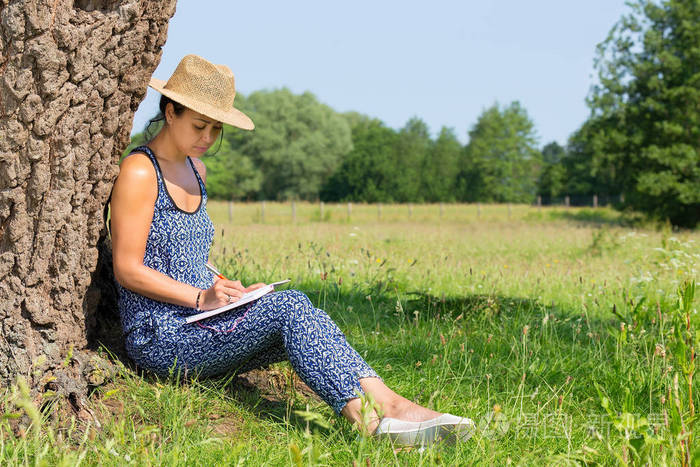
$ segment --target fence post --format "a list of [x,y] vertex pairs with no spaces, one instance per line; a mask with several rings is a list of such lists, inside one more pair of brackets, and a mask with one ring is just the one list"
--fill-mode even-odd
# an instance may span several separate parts
[[480,218],[481,216],[481,204],[479,203],[477,203],[477,218]]
[[507,208],[508,216],[508,220],[512,219],[511,218],[511,205],[512,204],[508,203]]
[[381,219],[382,211],[382,205],[380,201],[377,206],[378,212],[377,210],[378,219]]
[[352,208],[351,202],[348,202],[347,207],[348,220],[350,220],[351,216]]
[[542,199],[541,195],[538,195],[537,198],[537,203],[538,211],[541,211],[542,203]]
[[565,198],[565,206],[568,208],[570,205],[570,199],[569,195],[566,195]]
[[593,208],[598,208],[598,196],[599,195],[595,194],[593,196]]
[[623,204],[625,203],[625,197],[624,193],[621,193],[620,196],[620,203]]
[[295,223],[296,223],[296,207],[295,200],[292,200],[291,204],[292,216],[292,222]]
[[440,206],[440,218],[442,218],[444,213],[444,205],[441,201]]
[[324,218],[324,205],[323,201],[320,201],[320,221],[322,222]]
[[228,202],[228,215],[229,223],[232,223],[233,219],[233,202],[234,201],[230,200]]
[[413,208],[411,203],[409,203],[408,206],[409,214],[409,218],[412,218]]
[[265,200],[261,201],[261,223],[265,223]]

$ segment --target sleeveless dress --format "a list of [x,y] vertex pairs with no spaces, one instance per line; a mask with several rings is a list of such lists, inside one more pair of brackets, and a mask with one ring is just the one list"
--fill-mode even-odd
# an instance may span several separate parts
[[[214,234],[213,224],[206,211],[207,199],[206,188],[190,158],[187,159],[195,174],[199,185],[201,198],[199,207],[191,213],[179,208],[168,192],[156,157],[148,146],[136,147],[132,152],[145,152],[156,169],[158,189],[151,226],[147,239],[143,264],[179,281],[201,289],[210,288],[214,281],[213,275],[205,266]],[[195,313],[194,309],[158,301],[139,294],[117,284],[119,291],[119,306],[127,353],[140,366],[161,373],[172,367],[178,355],[178,343],[182,340],[182,332],[191,326],[185,326],[185,316]]]

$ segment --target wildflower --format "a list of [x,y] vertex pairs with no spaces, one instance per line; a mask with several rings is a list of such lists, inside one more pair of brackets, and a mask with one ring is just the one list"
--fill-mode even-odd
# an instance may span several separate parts
[[383,261],[379,258],[376,258],[376,263],[380,263]]
[[370,301],[372,300],[371,295],[367,295],[369,296],[366,296],[366,298],[369,302]]
[[464,343],[461,343],[460,346],[460,350],[462,353],[466,350],[465,349]]
[[550,263],[546,263],[546,267],[549,267],[547,268],[551,267],[551,264]]
[[493,409],[494,413],[500,413],[502,410],[501,406],[498,404],[494,404]]
[[417,361],[415,364],[415,367],[418,368],[422,365],[421,361]]
[[655,348],[654,355],[657,356],[664,358],[666,357],[666,354],[665,349],[663,345],[657,343],[655,346]]
[[508,265],[506,265],[502,266],[506,269],[508,268]]
[[529,326],[527,325],[524,326],[522,331],[524,336],[526,336],[527,335],[529,330]]
[[442,345],[444,346],[446,345],[446,341],[444,336],[441,332],[440,336],[440,340]]

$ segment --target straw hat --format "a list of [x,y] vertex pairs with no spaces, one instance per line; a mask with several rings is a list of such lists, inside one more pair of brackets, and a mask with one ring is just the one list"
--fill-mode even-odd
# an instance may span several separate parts
[[243,129],[252,130],[254,125],[251,119],[233,106],[236,93],[234,75],[227,66],[214,64],[196,55],[191,54],[184,56],[167,82],[154,78],[150,79],[149,86],[162,94],[191,109],[215,120]]

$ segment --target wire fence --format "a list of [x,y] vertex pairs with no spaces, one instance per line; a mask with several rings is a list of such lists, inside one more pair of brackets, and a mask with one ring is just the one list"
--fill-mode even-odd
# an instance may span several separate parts
[[614,206],[620,204],[624,204],[624,195],[618,194],[595,194],[591,195],[566,195],[558,197],[544,196],[538,196],[535,204],[547,206],[567,206],[590,207],[596,208],[606,206]]
[[567,197],[551,199],[539,198],[532,204],[446,203],[338,203],[310,202],[294,201],[280,202],[272,201],[242,202],[210,200],[208,210],[216,224],[280,224],[316,222],[349,223],[388,222],[454,222],[535,220],[544,216],[553,217],[561,217],[572,216],[581,211],[598,210],[598,215],[608,218],[612,215],[609,207],[620,201],[620,197]]

